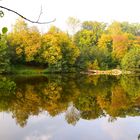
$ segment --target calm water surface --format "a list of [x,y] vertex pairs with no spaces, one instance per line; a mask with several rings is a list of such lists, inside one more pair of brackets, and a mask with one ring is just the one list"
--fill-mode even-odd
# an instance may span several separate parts
[[23,76],[0,76],[0,140],[138,140],[140,136],[140,76],[97,76],[75,75],[48,75],[46,76],[33,76],[29,77]]

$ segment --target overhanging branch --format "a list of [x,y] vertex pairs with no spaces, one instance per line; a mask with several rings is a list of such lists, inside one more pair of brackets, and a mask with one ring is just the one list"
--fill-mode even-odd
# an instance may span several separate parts
[[[43,22],[39,22],[39,19],[36,21],[31,20],[27,18],[19,13],[11,9],[7,8],[3,6],[0,6],[0,8],[1,8],[14,13],[16,14],[27,21],[32,22],[30,23],[43,24],[48,24],[53,22],[57,19],[50,20],[52,21]],[[41,15],[40,13],[39,17],[40,19],[40,15]],[[41,10],[41,12],[42,12],[42,11]]]

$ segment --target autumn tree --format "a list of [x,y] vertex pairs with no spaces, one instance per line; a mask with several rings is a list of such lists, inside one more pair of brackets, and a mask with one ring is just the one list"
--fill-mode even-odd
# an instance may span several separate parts
[[42,36],[42,47],[40,49],[41,55],[39,55],[43,58],[42,61],[44,61],[48,62],[49,66],[51,70],[52,71],[65,71],[65,72],[70,70],[74,65],[76,60],[79,55],[79,49],[73,44],[72,40],[68,35],[57,28],[52,26],[48,32]]
[[36,61],[36,57],[38,53],[38,49],[40,48],[41,42],[41,36],[37,28],[33,27],[29,28],[27,24],[24,20],[20,19],[18,19],[13,27],[13,29],[11,33],[9,33],[8,38],[8,43],[11,47],[11,49],[12,53],[10,53],[16,56],[11,56],[15,58],[15,61],[18,61],[22,63],[29,62],[31,62]]
[[120,35],[124,32],[122,32],[121,23],[116,21],[113,22],[109,25],[107,29],[107,33],[113,36],[116,35]]
[[114,35],[113,38],[113,42],[112,49],[113,47],[112,53],[112,57],[118,62],[122,61],[121,60],[127,52],[128,51],[130,46],[129,43],[129,35],[127,34],[123,34],[121,35]]
[[58,29],[54,27],[52,27],[49,31],[48,33],[42,35],[41,42],[41,47],[38,51],[39,55],[38,60],[40,63],[47,63],[51,66],[52,65],[54,65],[58,63],[58,61],[62,59],[62,54],[60,45],[58,44],[58,40],[57,36],[54,35],[58,33],[57,32]]

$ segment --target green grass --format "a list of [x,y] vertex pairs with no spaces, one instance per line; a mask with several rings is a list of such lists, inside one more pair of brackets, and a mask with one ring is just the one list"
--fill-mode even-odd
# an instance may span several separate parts
[[40,68],[33,66],[19,65],[13,65],[11,68],[11,73],[16,74],[25,74],[29,75],[38,74],[42,74],[46,73],[46,69]]

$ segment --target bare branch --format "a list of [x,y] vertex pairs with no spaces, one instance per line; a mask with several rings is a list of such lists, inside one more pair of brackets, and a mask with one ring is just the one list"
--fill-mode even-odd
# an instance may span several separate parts
[[[41,12],[37,21],[33,21],[29,19],[17,12],[11,9],[7,8],[3,6],[0,6],[0,8],[1,8],[14,13],[21,17],[22,18],[32,23],[41,24],[48,24],[53,22],[57,20],[55,19],[54,19],[51,21],[43,22],[39,22],[40,17],[42,13],[43,12]],[[42,10],[41,9],[41,11],[42,11]]]
[[42,9],[42,4],[41,6],[40,13],[38,17],[37,22],[39,21],[42,14],[43,14]]

